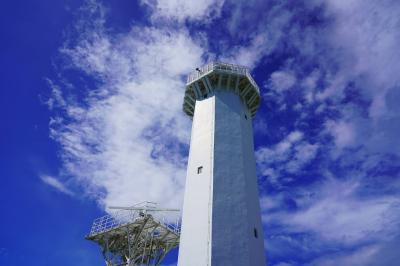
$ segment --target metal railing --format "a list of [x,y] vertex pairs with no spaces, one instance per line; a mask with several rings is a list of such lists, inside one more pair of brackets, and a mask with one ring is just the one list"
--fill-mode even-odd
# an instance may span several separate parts
[[[94,221],[90,231],[89,236],[97,235],[102,233],[124,225],[131,224],[143,220],[144,216],[151,213],[151,210],[146,211],[146,212],[134,210],[121,210],[108,215],[103,216],[96,219]],[[157,213],[156,217],[156,221],[170,230],[178,234],[180,233],[180,225],[179,218],[172,219],[159,213]]]
[[223,71],[227,73],[243,75],[247,76],[250,82],[257,90],[259,93],[259,88],[258,86],[252,77],[248,68],[244,66],[237,65],[219,62],[215,61],[217,62],[212,62],[205,65],[199,68],[198,68],[193,72],[189,74],[187,80],[187,84],[188,84],[206,75],[215,70],[218,70]]

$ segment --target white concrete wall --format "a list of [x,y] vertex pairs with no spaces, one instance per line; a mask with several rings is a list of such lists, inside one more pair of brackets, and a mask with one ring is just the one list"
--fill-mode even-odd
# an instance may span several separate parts
[[[201,101],[197,101],[193,121],[186,181],[181,233],[179,250],[178,265],[185,266],[201,266],[210,265],[210,251],[209,246],[211,234],[211,229],[212,189],[213,154],[214,132],[214,120],[215,98],[211,97]],[[197,174],[197,170],[201,165],[203,168],[201,174]]]
[[[195,115],[194,113],[183,213],[182,229],[178,265],[182,266],[229,265],[252,266],[265,265],[265,259],[263,243],[263,235],[256,178],[251,116],[238,96],[232,92],[216,90],[215,96],[196,102]],[[198,166],[203,166],[203,174],[197,174]],[[254,235],[255,227],[258,232],[258,239]]]

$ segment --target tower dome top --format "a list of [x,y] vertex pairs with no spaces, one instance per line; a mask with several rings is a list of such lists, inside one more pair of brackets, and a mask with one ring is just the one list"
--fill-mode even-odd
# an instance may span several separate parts
[[214,90],[223,90],[232,91],[238,94],[247,107],[253,118],[261,102],[261,100],[259,88],[252,77],[248,68],[243,66],[219,62],[213,62],[198,68],[188,75],[183,106],[183,109],[186,114],[193,117],[196,100],[204,99],[212,95]]

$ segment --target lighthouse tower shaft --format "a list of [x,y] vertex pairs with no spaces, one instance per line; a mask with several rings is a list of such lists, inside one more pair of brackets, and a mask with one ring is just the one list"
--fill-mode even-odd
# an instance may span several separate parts
[[[252,119],[259,104],[259,95],[258,88],[245,68],[237,66],[219,63],[213,63],[203,68],[189,78],[185,99],[184,108],[185,112],[193,116],[193,120],[182,221],[182,226],[178,266],[230,265],[251,266],[265,265],[264,245],[257,184],[253,144]],[[188,96],[194,99],[193,109],[188,109]]]

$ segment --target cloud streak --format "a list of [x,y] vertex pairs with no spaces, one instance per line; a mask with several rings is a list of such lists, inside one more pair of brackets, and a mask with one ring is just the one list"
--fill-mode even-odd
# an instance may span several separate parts
[[45,175],[41,175],[40,178],[42,182],[51,187],[55,189],[60,192],[61,192],[70,196],[74,196],[74,193],[69,189],[61,182],[58,179],[51,176]]

